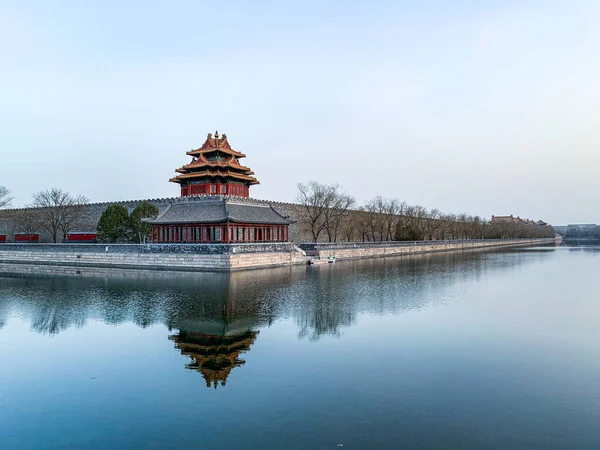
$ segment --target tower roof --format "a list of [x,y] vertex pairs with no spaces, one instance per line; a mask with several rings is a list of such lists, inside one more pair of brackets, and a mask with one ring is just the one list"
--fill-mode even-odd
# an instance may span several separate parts
[[213,183],[222,183],[223,180],[236,182],[248,186],[259,184],[259,182],[254,176],[254,172],[249,168],[239,163],[239,159],[245,157],[246,155],[231,148],[226,135],[219,136],[217,131],[214,135],[209,133],[203,145],[199,148],[186,152],[186,154],[192,157],[192,161],[175,170],[179,173],[168,181],[185,185],[193,181]]
[[218,131],[216,131],[213,138],[213,133],[208,133],[207,137],[204,143],[201,147],[197,149],[193,149],[186,153],[191,156],[196,156],[201,154],[215,151],[219,151],[230,154],[239,158],[247,157],[246,155],[231,148],[231,147],[227,139],[226,133],[220,136],[219,135]]

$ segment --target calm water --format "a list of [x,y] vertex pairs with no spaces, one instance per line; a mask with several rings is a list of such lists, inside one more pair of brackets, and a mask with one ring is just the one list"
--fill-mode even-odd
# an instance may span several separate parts
[[600,449],[600,299],[597,288],[600,271],[600,247],[554,247],[489,253],[448,254],[408,259],[368,260],[321,267],[301,267],[237,273],[230,275],[58,269],[55,277],[31,278],[18,266],[0,265],[0,449],[71,448],[327,449],[470,448],[508,449],[521,448]]

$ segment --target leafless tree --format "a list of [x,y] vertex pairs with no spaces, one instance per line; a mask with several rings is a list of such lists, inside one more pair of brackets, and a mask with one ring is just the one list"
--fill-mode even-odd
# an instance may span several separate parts
[[306,219],[306,223],[310,230],[313,242],[317,242],[320,235],[324,227],[324,213],[326,206],[326,199],[327,194],[325,186],[311,180],[308,184],[298,183],[298,194],[297,199],[301,206]]
[[10,205],[13,199],[14,198],[10,196],[10,190],[4,186],[0,186],[0,208],[4,208]]
[[369,218],[368,214],[362,206],[352,215],[352,220],[354,220],[356,227],[356,233],[361,241],[364,242],[369,240]]
[[82,195],[73,196],[67,192],[57,188],[53,188],[35,193],[33,199],[33,207],[39,208],[40,224],[51,236],[54,243],[58,243],[59,237],[66,238],[68,233],[76,223],[84,218],[85,208],[85,204],[89,201],[86,197]]
[[427,232],[428,211],[423,207],[418,205],[416,206],[405,206],[402,217],[400,219],[396,227],[396,239],[401,240],[422,240]]
[[385,199],[379,195],[368,202],[364,208],[367,213],[369,228],[372,240],[389,241],[394,239],[398,222],[406,207],[406,203],[395,199]]
[[359,227],[361,211],[349,211],[345,219],[342,224],[342,230],[343,236],[347,242],[351,242],[356,240],[356,237],[359,232]]
[[298,185],[299,191],[298,199],[303,208],[306,225],[316,243],[324,232],[330,242],[340,239],[350,241],[357,238],[363,241],[462,239],[550,237],[554,236],[552,227],[536,225],[533,221],[520,220],[516,222],[488,222],[483,218],[466,214],[443,214],[437,209],[429,210],[422,206],[410,206],[396,199],[387,199],[377,196],[358,209],[351,209],[355,202],[350,196],[342,192],[338,185],[325,185],[314,182]]
[[14,225],[14,228],[17,232],[32,235],[39,232],[41,225],[41,217],[38,209],[32,208],[27,208],[16,211],[12,216],[12,221]]
[[382,240],[383,225],[380,217],[378,213],[378,206],[375,198],[367,203],[364,207],[366,219],[366,224],[369,236],[369,240],[373,241]]
[[354,198],[342,192],[339,192],[338,186],[336,186],[330,193],[327,198],[327,206],[324,213],[324,228],[327,234],[329,242],[336,242],[343,222],[349,215],[349,209],[353,206],[355,202]]
[[425,211],[425,218],[422,223],[423,236],[425,240],[433,240],[436,235],[436,232],[442,227],[443,223],[441,219],[442,215],[440,211],[436,209],[433,209],[429,211]]
[[354,199],[350,196],[342,192],[340,186],[335,184],[331,185],[321,184],[312,180],[308,184],[298,183],[298,201],[303,208],[303,211],[314,242],[317,242],[322,232],[326,231],[330,242],[336,240],[343,220],[347,215],[348,210],[354,203]]

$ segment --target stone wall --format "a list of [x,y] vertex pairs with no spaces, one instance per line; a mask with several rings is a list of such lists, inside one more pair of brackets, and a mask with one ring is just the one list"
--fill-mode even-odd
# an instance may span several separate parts
[[[233,271],[245,269],[284,266],[307,263],[308,259],[299,248],[289,243],[267,244],[162,244],[158,245],[128,244],[94,244],[0,244],[0,263],[59,266],[194,271]],[[305,245],[306,252],[323,258],[334,256],[339,260],[411,255],[425,253],[499,247],[543,245],[555,243],[553,239],[505,239],[507,240],[440,241],[405,243],[386,243],[333,245],[319,244]]]
[[158,245],[128,244],[91,244],[87,245],[73,244],[4,244],[0,246],[0,262],[17,264],[86,267],[106,267],[163,270],[204,271],[225,271],[296,264],[307,264],[303,253],[289,243],[269,243],[267,244],[220,244],[216,245],[206,244],[192,244],[178,245],[174,244]]
[[[72,231],[88,231],[95,232],[97,224],[101,215],[108,206],[118,204],[126,207],[130,213],[141,203],[146,202],[153,204],[162,212],[170,204],[176,202],[195,201],[210,198],[213,196],[202,195],[197,196],[147,199],[138,200],[94,203],[86,204],[86,211],[83,218],[73,227]],[[303,231],[301,225],[301,209],[300,205],[239,197],[231,197],[237,201],[249,202],[272,205],[279,213],[292,219],[298,221],[290,226],[289,233],[290,241],[297,242],[309,241],[311,236]],[[15,218],[23,209],[10,209],[8,210],[0,210],[0,234],[6,234],[9,242],[13,242],[13,233],[21,231],[16,223]],[[40,241],[48,243],[52,242],[50,234],[44,230],[40,229]]]
[[398,242],[383,242],[346,244],[342,243],[330,244],[299,244],[301,248],[309,255],[322,258],[335,257],[339,260],[409,255],[427,253],[497,247],[526,246],[554,244],[554,239],[541,238],[543,239],[516,239],[482,240],[444,241]]

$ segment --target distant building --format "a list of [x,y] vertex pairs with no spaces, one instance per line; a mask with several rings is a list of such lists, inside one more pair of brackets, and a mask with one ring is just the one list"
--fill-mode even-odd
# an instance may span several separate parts
[[563,235],[567,232],[568,226],[554,226],[555,231],[559,234],[562,235]]
[[554,227],[555,231],[562,236],[566,238],[575,239],[582,239],[586,238],[599,239],[600,237],[600,226],[593,224],[570,224],[565,226],[558,226]]
[[497,216],[493,215],[491,219],[491,223],[506,223],[526,225],[545,226],[551,226],[543,220],[534,221],[529,219],[523,219],[519,217],[515,217],[512,215]]
[[594,229],[598,226],[595,224],[570,224],[566,226],[568,227],[566,228],[581,229]]

